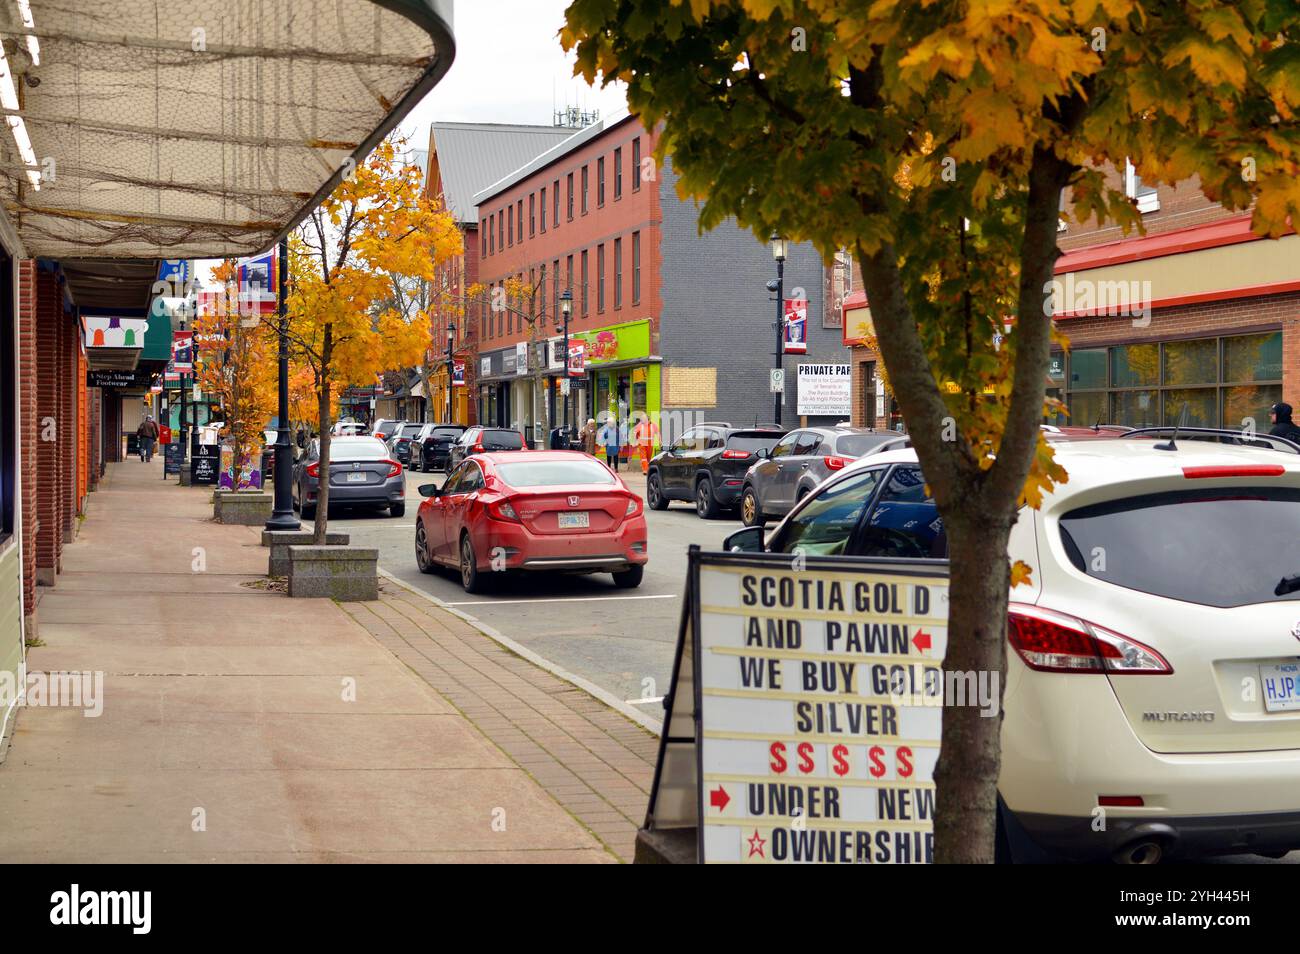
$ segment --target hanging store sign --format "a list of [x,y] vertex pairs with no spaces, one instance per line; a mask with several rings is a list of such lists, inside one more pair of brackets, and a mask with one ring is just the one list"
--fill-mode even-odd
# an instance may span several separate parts
[[520,342],[516,344],[516,375],[523,375],[527,373],[529,364],[528,357],[528,345],[524,342]]
[[87,369],[86,387],[129,389],[141,390],[149,387],[152,376],[149,372],[139,370],[133,371],[106,369]]

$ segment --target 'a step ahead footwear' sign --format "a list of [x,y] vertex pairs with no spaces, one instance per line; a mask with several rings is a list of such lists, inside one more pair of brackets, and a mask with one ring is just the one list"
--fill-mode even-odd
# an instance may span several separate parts
[[947,565],[930,561],[878,561],[779,554],[707,553],[691,548],[687,598],[646,830],[698,828],[698,860],[737,863],[929,863],[933,856],[934,769],[939,752],[944,682],[941,666],[947,640]]

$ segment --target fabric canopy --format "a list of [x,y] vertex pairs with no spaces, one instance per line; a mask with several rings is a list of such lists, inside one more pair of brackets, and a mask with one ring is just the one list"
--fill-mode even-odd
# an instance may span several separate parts
[[46,257],[172,259],[246,256],[265,250],[307,214],[446,72],[454,56],[448,0],[22,0],[0,0],[0,103],[10,128],[0,131],[0,200],[29,255]]

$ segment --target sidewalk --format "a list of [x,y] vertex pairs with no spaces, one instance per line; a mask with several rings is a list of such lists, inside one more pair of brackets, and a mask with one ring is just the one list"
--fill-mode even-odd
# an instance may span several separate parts
[[[133,460],[110,466],[76,541],[65,550],[63,575],[38,599],[40,645],[28,651],[29,672],[102,671],[103,715],[87,718],[79,707],[22,708],[0,772],[0,860],[7,862],[212,861],[615,862],[593,829],[626,860],[649,782],[653,736],[573,688],[556,690],[555,677],[509,654],[464,621],[392,583],[380,602],[359,605],[297,599],[246,584],[264,579],[267,556],[258,529],[212,524],[208,490],[162,482],[162,456],[147,466]],[[547,736],[617,802],[620,824],[594,814],[582,824],[539,783],[555,780],[500,733],[500,711],[530,716],[539,707],[601,759],[599,767]],[[534,686],[515,706],[511,679]],[[406,642],[401,662],[386,646],[401,650],[385,625]],[[600,730],[583,731],[577,712]],[[423,644],[402,617],[414,620]],[[636,753],[613,740],[624,736]]]

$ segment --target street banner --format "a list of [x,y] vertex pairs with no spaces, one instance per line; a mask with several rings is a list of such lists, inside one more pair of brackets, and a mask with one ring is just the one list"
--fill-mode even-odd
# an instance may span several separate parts
[[941,736],[948,602],[946,562],[733,552],[703,552],[690,547],[687,592],[644,834],[695,828],[698,861],[717,863],[930,863],[933,859],[934,772]]
[[460,387],[465,385],[465,361],[455,361],[453,364],[453,375],[452,380],[453,386]]
[[847,416],[851,414],[851,366],[847,364],[798,364],[797,369],[797,415]]
[[188,330],[173,331],[172,352],[172,361],[170,367],[177,372],[188,372],[193,370],[193,332]]
[[516,344],[516,375],[525,375],[528,371],[528,346],[526,342],[520,342]]
[[260,256],[240,259],[238,263],[238,306],[240,315],[251,316],[274,314],[277,310],[278,298],[278,247]]
[[574,377],[580,377],[585,376],[585,364],[586,346],[584,341],[570,341],[569,347],[567,375]]
[[784,354],[802,354],[807,352],[807,321],[808,299],[789,299],[785,301],[784,328]]

